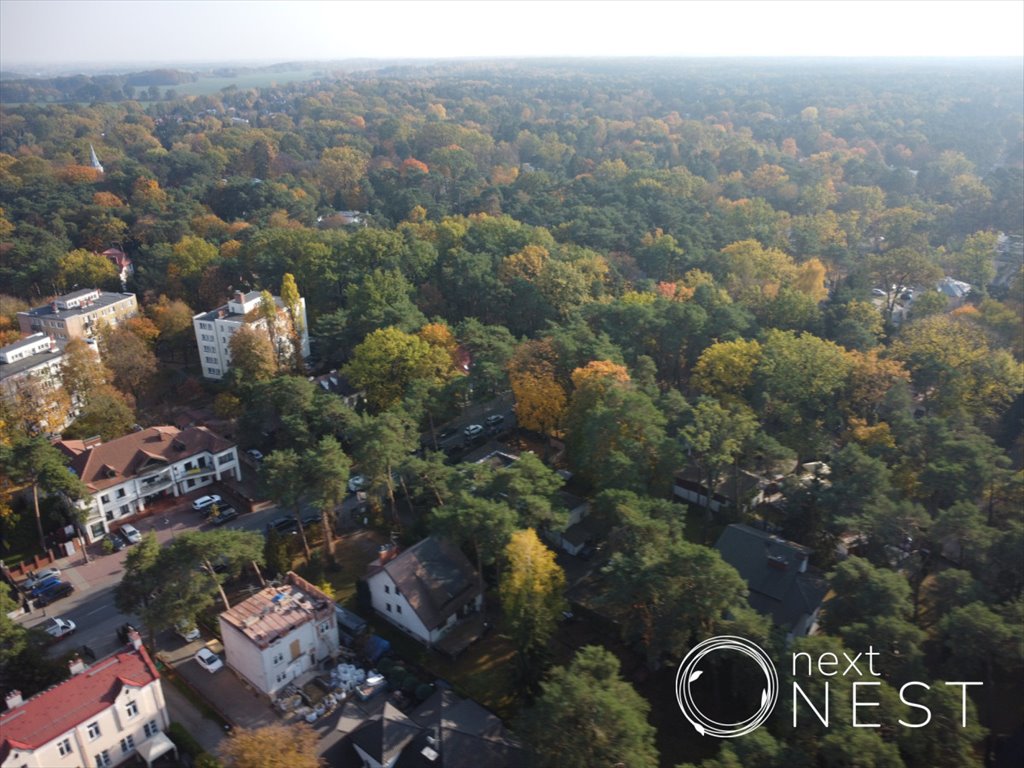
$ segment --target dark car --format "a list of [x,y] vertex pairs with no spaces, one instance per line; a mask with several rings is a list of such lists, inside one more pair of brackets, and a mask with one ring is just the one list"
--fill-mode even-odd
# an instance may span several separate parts
[[118,531],[112,531],[105,535],[106,540],[110,541],[113,551],[118,552],[129,546],[127,542]]
[[47,589],[33,599],[37,608],[46,606],[60,599],[69,595],[74,591],[74,587],[68,582],[61,581]]
[[322,525],[322,515],[319,513],[306,514],[302,519],[302,524],[305,529],[312,525]]
[[222,525],[238,517],[239,513],[234,507],[227,506],[222,509],[220,509],[216,515],[212,515],[210,520],[212,525],[217,526]]
[[129,634],[133,631],[138,631],[131,623],[126,623],[118,627],[117,632],[118,640],[123,644],[127,644],[129,641]]
[[272,530],[276,530],[280,533],[290,533],[294,534],[298,532],[298,524],[296,518],[290,517],[280,517],[270,521],[266,526],[266,534]]
[[44,592],[62,582],[59,576],[51,576],[36,582],[31,588],[28,593],[31,598],[35,598]]

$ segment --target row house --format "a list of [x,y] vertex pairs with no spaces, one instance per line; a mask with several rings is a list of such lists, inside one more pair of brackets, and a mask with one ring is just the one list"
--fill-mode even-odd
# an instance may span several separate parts
[[205,427],[191,427],[181,430],[172,426],[157,426],[136,431],[105,443],[97,439],[56,441],[55,446],[71,457],[70,468],[88,487],[91,496],[78,502],[79,508],[87,511],[86,534],[91,543],[102,538],[113,522],[125,522],[145,509],[147,503],[160,496],[178,496],[228,477],[241,481],[241,469],[236,445]]
[[98,289],[84,289],[58,297],[46,305],[17,313],[20,330],[23,335],[43,333],[51,337],[62,350],[71,339],[80,338],[86,340],[93,339],[102,325],[117,327],[129,319],[139,315],[139,308],[135,294],[106,292]]

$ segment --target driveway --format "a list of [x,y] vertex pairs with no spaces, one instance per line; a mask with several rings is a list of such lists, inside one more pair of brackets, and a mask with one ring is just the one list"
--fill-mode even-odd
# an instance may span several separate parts
[[[224,658],[223,647],[219,641],[202,639],[187,644],[171,632],[161,636],[159,657],[164,663],[173,668],[183,681],[234,727],[256,728],[279,723],[279,718],[264,695],[248,686],[226,665],[215,673],[209,673],[193,659],[195,652],[205,645]],[[165,635],[175,638],[169,640]]]

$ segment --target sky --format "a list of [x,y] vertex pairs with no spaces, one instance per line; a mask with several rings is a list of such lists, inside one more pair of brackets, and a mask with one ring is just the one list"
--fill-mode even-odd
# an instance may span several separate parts
[[661,0],[581,0],[573,3],[560,0],[340,0],[333,2],[224,0],[0,0],[0,69],[21,70],[27,65],[98,65],[102,64],[327,61],[355,58],[402,58],[643,56],[676,57],[740,56],[955,57],[1024,56],[1024,0],[938,0],[905,2],[901,0]]

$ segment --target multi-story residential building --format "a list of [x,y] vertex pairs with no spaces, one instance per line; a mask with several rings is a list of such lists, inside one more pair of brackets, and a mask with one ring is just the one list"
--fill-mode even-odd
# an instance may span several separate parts
[[135,295],[131,293],[114,293],[93,289],[84,289],[58,297],[46,305],[17,313],[21,333],[27,335],[41,332],[51,337],[62,350],[71,339],[77,338],[92,339],[102,324],[115,327],[140,313]]
[[109,530],[109,524],[116,521],[125,522],[145,509],[146,503],[159,496],[177,496],[229,476],[241,480],[241,469],[236,445],[204,427],[191,427],[181,430],[171,426],[158,426],[137,431],[105,443],[95,440],[61,440],[54,444],[72,458],[70,467],[88,487],[91,495],[78,503],[88,514],[85,526],[88,539],[95,542]]
[[448,540],[430,537],[396,555],[392,549],[381,551],[381,557],[369,565],[366,579],[373,609],[381,616],[426,645],[454,654],[458,652],[474,638],[466,636],[453,643],[442,642],[461,621],[472,616],[482,621],[483,590],[478,574],[460,550]]
[[6,698],[7,711],[0,715],[0,768],[75,768],[92,765],[101,768],[121,764],[137,755],[149,765],[158,757],[176,749],[164,732],[170,721],[158,671],[139,638],[138,633],[132,632],[131,645],[87,667],[80,659],[71,660],[71,678],[25,701],[19,691],[12,691]]
[[[278,357],[286,357],[294,351],[292,327],[286,308],[280,297],[273,297],[278,315],[271,335],[268,320],[260,313],[261,293],[257,291],[246,293],[236,292],[233,298],[226,304],[216,309],[195,315],[193,319],[194,330],[204,377],[212,379],[222,379],[231,365],[230,341],[233,335],[246,324],[267,334],[277,343]],[[310,351],[304,299],[300,298],[299,309],[301,333],[299,339],[300,353],[303,358],[309,357]]]
[[219,622],[227,665],[252,686],[271,697],[296,678],[315,668],[318,663],[337,653],[340,645],[333,600],[315,586],[290,571],[281,586],[266,588],[219,615]]
[[64,429],[73,419],[77,412],[76,404],[64,393],[60,375],[63,353],[52,338],[42,333],[36,333],[10,345],[0,348],[0,396],[7,400],[17,412],[29,415],[38,422],[30,427],[42,433],[57,433]]

